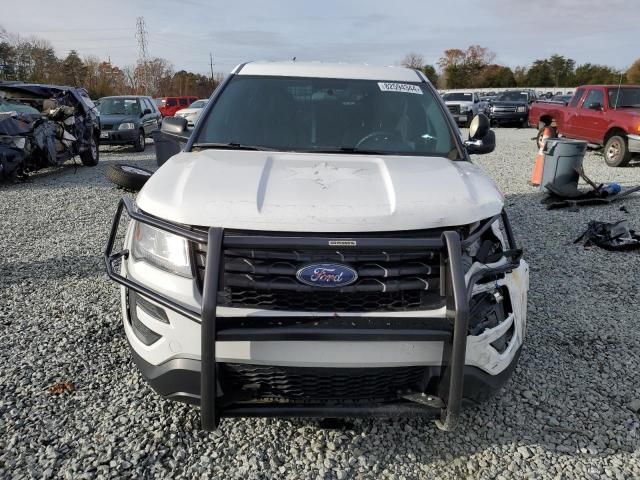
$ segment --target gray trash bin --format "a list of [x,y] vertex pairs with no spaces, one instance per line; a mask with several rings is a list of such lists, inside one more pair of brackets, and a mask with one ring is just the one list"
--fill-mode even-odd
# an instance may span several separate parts
[[547,139],[543,148],[544,158],[544,164],[541,184],[539,189],[544,189],[547,184],[553,184],[559,188],[570,186],[577,186],[579,179],[579,174],[575,171],[581,169],[583,160],[587,146],[587,142],[560,138]]
[[152,133],[152,135],[154,142],[157,165],[160,166],[173,156],[180,152],[184,147],[187,141],[187,138],[167,134],[161,130],[157,130]]

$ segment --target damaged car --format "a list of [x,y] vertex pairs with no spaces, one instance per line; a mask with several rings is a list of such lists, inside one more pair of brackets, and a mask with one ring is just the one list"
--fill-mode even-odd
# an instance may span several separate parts
[[59,165],[72,158],[78,156],[84,166],[94,166],[98,164],[99,158],[98,146],[100,131],[99,117],[96,108],[85,89],[73,87],[22,83],[23,82],[0,82],[0,178],[24,178],[28,173],[42,168]]
[[[108,276],[120,284],[123,324],[134,362],[153,389],[166,398],[200,405],[202,428],[215,429],[222,417],[270,416],[323,417],[434,415],[441,430],[454,430],[463,405],[484,402],[507,382],[518,362],[525,335],[529,268],[513,235],[500,190],[470,157],[495,150],[495,136],[484,113],[473,117],[466,140],[425,74],[408,68],[295,62],[250,62],[237,67],[213,95],[192,131],[184,117],[164,118],[161,133],[187,142],[150,177],[134,201],[125,196],[118,205],[104,252]],[[124,237],[118,234],[124,214],[131,219]]]

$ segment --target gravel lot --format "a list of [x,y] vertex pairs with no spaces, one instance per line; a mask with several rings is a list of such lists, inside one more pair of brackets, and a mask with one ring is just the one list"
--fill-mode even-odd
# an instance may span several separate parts
[[[140,155],[125,148],[102,149],[101,164],[97,168],[67,167],[35,174],[29,184],[0,185],[0,303],[0,478],[97,478],[128,477],[250,479],[380,478],[397,479],[434,478],[640,478],[639,435],[640,383],[640,333],[638,318],[640,265],[638,253],[614,253],[572,245],[590,219],[607,220],[626,218],[640,230],[640,195],[624,201],[629,213],[620,212],[619,205],[547,212],[540,204],[541,195],[527,184],[535,152],[531,139],[535,130],[498,129],[498,149],[491,155],[477,157],[477,162],[495,178],[506,196],[514,229],[532,269],[527,339],[519,366],[507,388],[482,408],[465,412],[458,432],[442,433],[428,420],[355,420],[338,429],[324,429],[316,420],[224,420],[218,433],[201,433],[197,409],[161,400],[146,386],[131,362],[119,311],[118,287],[107,279],[100,256],[117,200],[123,193],[105,180],[106,165],[119,161],[134,161],[142,167],[154,167],[153,145]],[[595,152],[585,160],[586,171],[599,182],[617,180],[626,185],[640,183],[640,168],[609,169]],[[47,389],[56,382],[72,382],[76,391],[52,395]]]

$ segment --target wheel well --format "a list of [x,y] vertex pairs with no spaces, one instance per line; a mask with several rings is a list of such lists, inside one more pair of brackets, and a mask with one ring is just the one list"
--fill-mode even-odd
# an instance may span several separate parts
[[623,136],[621,137],[626,138],[627,134],[627,132],[623,129],[619,127],[613,127],[607,131],[604,137],[603,144],[604,145],[606,144],[609,139],[613,136],[618,135]]
[[553,122],[553,118],[552,117],[548,115],[543,115],[545,116],[541,116],[539,120],[539,127],[541,128],[544,126],[549,126]]

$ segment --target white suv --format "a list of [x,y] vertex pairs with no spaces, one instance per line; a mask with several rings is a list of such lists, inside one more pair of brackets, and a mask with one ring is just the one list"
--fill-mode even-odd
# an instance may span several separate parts
[[[482,402],[504,384],[516,366],[525,334],[528,268],[515,244],[501,194],[493,183],[469,158],[469,154],[491,152],[496,140],[483,114],[475,118],[465,142],[436,91],[421,72],[405,68],[293,62],[244,64],[236,68],[213,95],[192,133],[183,118],[164,119],[163,130],[168,137],[189,136],[185,150],[169,159],[148,181],[133,204],[126,198],[119,203],[105,254],[109,276],[120,283],[125,330],[136,365],[153,388],[166,398],[200,404],[203,429],[213,429],[224,416],[336,416],[439,414],[438,426],[450,430],[456,425],[462,401]],[[131,218],[122,249],[114,253],[120,219],[125,210]]]

